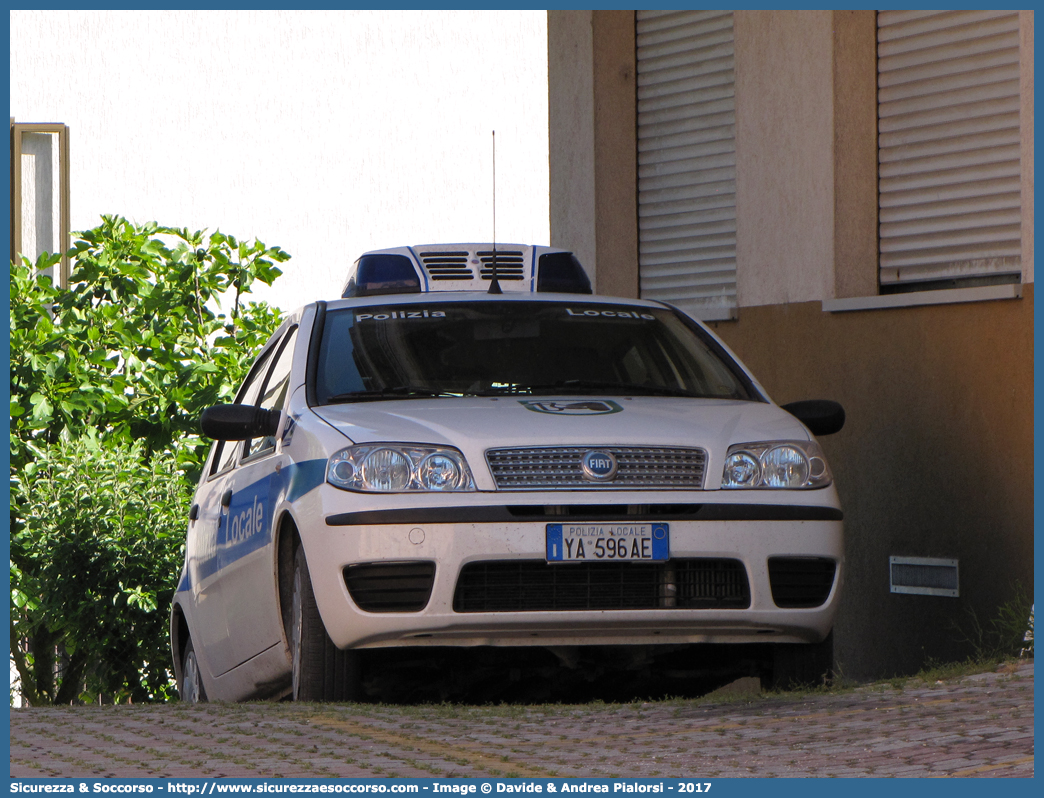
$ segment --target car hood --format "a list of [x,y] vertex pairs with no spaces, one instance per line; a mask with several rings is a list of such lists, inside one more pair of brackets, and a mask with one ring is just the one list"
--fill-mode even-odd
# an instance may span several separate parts
[[544,446],[667,446],[704,448],[708,456],[707,469],[720,468],[728,446],[737,443],[773,440],[809,440],[810,434],[794,417],[773,404],[763,402],[665,397],[575,397],[544,397],[448,398],[361,402],[313,408],[317,415],[357,444],[389,442],[447,445],[459,449],[473,466],[483,463],[487,449]]

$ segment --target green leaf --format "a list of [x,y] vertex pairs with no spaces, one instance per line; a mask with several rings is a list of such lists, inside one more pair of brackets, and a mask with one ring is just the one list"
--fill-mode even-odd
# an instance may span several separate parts
[[30,403],[33,408],[33,418],[43,418],[50,417],[53,412],[53,408],[47,397],[40,393],[36,392],[30,396]]

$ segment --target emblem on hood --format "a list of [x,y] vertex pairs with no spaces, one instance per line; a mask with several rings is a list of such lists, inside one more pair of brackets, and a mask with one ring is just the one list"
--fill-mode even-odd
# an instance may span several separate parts
[[581,459],[581,467],[585,478],[595,481],[609,481],[616,475],[618,468],[618,463],[616,458],[612,453],[607,451],[592,450],[585,453]]
[[609,400],[555,401],[518,400],[525,408],[534,412],[557,415],[596,415],[611,414],[620,412],[624,409],[616,402]]

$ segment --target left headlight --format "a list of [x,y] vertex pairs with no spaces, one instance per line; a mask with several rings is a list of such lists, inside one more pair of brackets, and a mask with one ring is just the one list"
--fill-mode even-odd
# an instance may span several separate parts
[[405,444],[372,444],[347,447],[330,456],[327,468],[327,482],[341,489],[368,492],[451,491],[476,491],[471,472],[461,452],[453,448]]
[[729,447],[726,457],[721,485],[722,489],[785,489],[826,487],[833,480],[825,458],[818,444],[813,441],[774,441],[738,444]]

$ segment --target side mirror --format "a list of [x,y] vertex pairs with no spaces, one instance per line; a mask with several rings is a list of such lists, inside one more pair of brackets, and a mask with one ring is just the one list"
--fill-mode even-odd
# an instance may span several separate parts
[[839,403],[829,400],[803,400],[780,406],[785,410],[802,422],[816,436],[828,435],[838,432],[843,428],[846,418],[844,409]]
[[278,430],[281,414],[281,410],[269,410],[250,405],[234,404],[224,404],[210,407],[203,411],[200,420],[200,425],[203,435],[218,440],[242,440],[275,435]]

